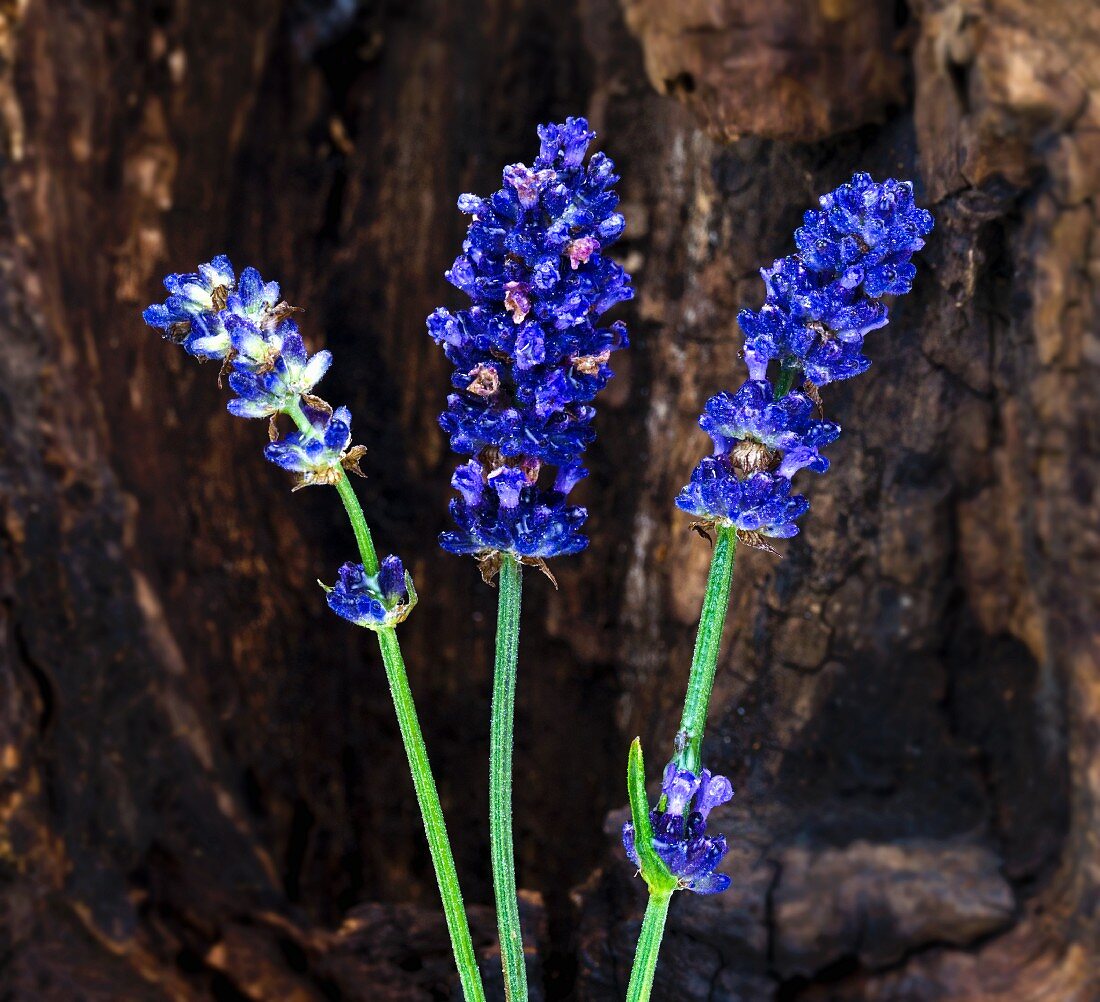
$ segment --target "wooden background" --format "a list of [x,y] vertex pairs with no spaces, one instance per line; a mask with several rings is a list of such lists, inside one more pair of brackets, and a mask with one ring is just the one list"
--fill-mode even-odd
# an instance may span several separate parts
[[814,507],[781,559],[751,551],[741,558],[706,754],[739,791],[721,826],[733,840],[727,896],[676,901],[654,998],[661,1000],[1100,1000],[1100,533],[1097,514],[1100,443],[1100,10],[1087,0],[555,0],[0,0],[0,916],[0,995],[13,1000],[421,1000],[456,998],[428,861],[376,650],[370,638],[330,616],[315,585],[352,554],[352,538],[331,491],[288,492],[288,478],[262,460],[263,424],[229,418],[212,367],[197,367],[141,326],[139,308],[160,296],[158,278],[225,251],[282,282],[312,345],[335,352],[325,397],[351,406],[366,456],[364,498],[379,544],[409,561],[423,601],[401,633],[487,971],[493,972],[485,770],[493,598],[472,564],[438,550],[453,460],[436,425],[448,368],[422,326],[432,307],[462,300],[441,278],[464,232],[456,195],[495,189],[502,164],[532,158],[536,122],[587,113],[620,170],[628,231],[618,254],[634,275],[639,297],[619,310],[635,340],[602,402],[587,484],[592,548],[555,566],[562,590],[528,576],[518,715],[516,830],[541,999],[621,999],[644,897],[604,816],[624,805],[624,755],[636,732],[659,762],[676,725],[709,551],[671,501],[707,442],[694,423],[705,397],[744,378],[734,314],[763,295],[756,269],[789,250],[802,210],[856,169],[912,178],[938,221],[913,292],[869,343],[870,374],[826,390],[826,410],[845,427],[827,477],[803,476]]

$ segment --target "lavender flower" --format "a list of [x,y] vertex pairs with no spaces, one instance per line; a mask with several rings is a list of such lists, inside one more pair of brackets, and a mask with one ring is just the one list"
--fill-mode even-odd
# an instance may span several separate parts
[[317,484],[335,485],[341,478],[344,470],[351,470],[362,476],[358,463],[367,450],[363,445],[351,447],[351,414],[345,406],[332,411],[303,407],[312,427],[309,433],[293,432],[280,441],[271,442],[265,449],[265,457],[282,468],[299,474],[299,481],[294,490]]
[[810,397],[799,391],[790,392],[777,400],[771,384],[765,380],[749,380],[743,384],[735,394],[721,392],[707,401],[699,425],[713,438],[716,454],[723,455],[738,450],[749,468],[763,468],[766,451],[811,450],[814,463],[822,473],[828,468],[828,461],[816,451],[836,440],[840,432],[839,426],[831,422],[812,419],[815,404]]
[[[653,849],[679,883],[679,888],[701,894],[719,893],[729,887],[731,881],[728,875],[715,872],[729,849],[724,835],[706,836],[707,819],[713,809],[729,801],[733,795],[732,785],[726,777],[713,774],[704,769],[698,776],[669,762],[665,770],[658,809],[651,811],[650,818],[653,830]],[[622,840],[627,856],[636,867],[642,867],[635,844],[635,831],[632,823],[627,821],[622,830]]]
[[394,626],[406,619],[418,599],[411,578],[398,557],[391,555],[383,559],[377,575],[368,575],[361,563],[346,563],[339,569],[339,578],[335,586],[326,589],[329,607],[338,615],[361,627],[378,630]]
[[623,323],[598,326],[600,316],[618,302],[633,297],[628,274],[603,253],[623,232],[612,162],[599,152],[583,163],[592,134],[585,119],[570,117],[564,124],[540,126],[541,149],[532,166],[513,164],[503,171],[504,186],[488,199],[463,194],[458,207],[472,217],[462,252],[445,276],[472,299],[472,307],[453,313],[440,307],[427,320],[428,331],[454,366],[454,389],[440,421],[455,451],[472,459],[458,468],[452,483],[460,495],[450,503],[457,530],[442,534],[441,545],[450,552],[476,555],[486,568],[505,551],[528,563],[580,551],[588,544],[581,530],[586,510],[566,503],[571,488],[587,474],[579,459],[593,437],[591,401],[610,379],[609,355],[629,343]]
[[231,314],[224,323],[230,333],[231,346],[229,386],[238,396],[227,404],[230,412],[240,417],[253,418],[267,417],[286,412],[304,396],[309,395],[331,365],[332,355],[326,350],[309,357],[294,320],[284,320],[270,330],[265,330]]
[[219,255],[206,264],[200,265],[196,273],[173,273],[166,276],[163,283],[170,294],[164,303],[151,305],[142,313],[145,323],[163,331],[165,337],[182,346],[188,353],[201,358],[224,358],[229,349],[228,336],[216,320],[226,305],[229,293],[235,283],[235,273],[229,260],[225,255]]
[[[915,272],[910,256],[921,247],[934,222],[930,214],[914,205],[911,183],[888,180],[880,184],[861,172],[819,201],[822,209],[808,211],[795,237],[799,253],[779,260],[762,273],[768,293],[760,311],[743,310],[737,319],[744,333],[749,379],[735,394],[720,393],[708,401],[699,423],[715,442],[713,455],[702,460],[677,498],[678,507],[698,517],[701,526],[733,525],[748,544],[766,547],[762,537],[789,537],[799,532],[795,523],[810,507],[804,496],[792,494],[791,479],[800,468],[825,473],[829,464],[819,451],[839,437],[839,425],[812,418],[821,385],[863,373],[871,363],[861,352],[865,334],[888,323],[888,310],[881,297],[909,292]],[[779,385],[773,389],[766,372],[773,359],[779,363]],[[801,376],[805,389],[786,392]]]
[[[299,476],[295,489],[318,484],[339,485],[349,470],[362,475],[358,464],[366,448],[351,445],[351,413],[345,406],[335,409],[312,392],[333,362],[328,350],[309,356],[293,315],[298,310],[280,299],[279,284],[263,280],[256,268],[246,267],[238,278],[227,256],[219,255],[193,273],[168,275],[163,283],[170,294],[164,303],[151,305],[143,313],[144,320],[199,360],[219,359],[235,397],[228,402],[228,411],[243,418],[268,418],[271,441],[265,449],[266,459]],[[376,576],[368,576],[361,564],[344,564],[336,587],[327,590],[329,606],[345,619],[375,629],[403,621],[416,601],[411,581],[398,558],[387,557]],[[280,439],[276,419],[281,415],[291,416],[298,428]]]

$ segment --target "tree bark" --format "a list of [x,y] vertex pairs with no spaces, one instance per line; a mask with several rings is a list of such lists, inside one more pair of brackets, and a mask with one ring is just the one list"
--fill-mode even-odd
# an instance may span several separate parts
[[532,575],[520,649],[515,829],[538,998],[609,1001],[624,994],[645,895],[617,847],[628,740],[638,733],[655,763],[675,731],[709,553],[671,501],[707,444],[694,422],[707,395],[744,379],[735,313],[763,298],[757,268],[788,252],[802,211],[855,170],[914,179],[938,225],[889,327],[869,337],[870,374],[826,389],[825,412],[844,426],[827,475],[804,484],[814,507],[780,557],[749,551],[740,558],[704,755],[739,791],[717,822],[732,842],[727,895],[673,901],[655,1000],[1100,1000],[1100,529],[1099,524],[1100,20],[1086,0],[967,0],[665,3],[660,0],[412,0],[408,3],[0,0],[0,693],[0,989],[12,1000],[133,999],[374,1000],[458,997],[414,800],[374,644],[328,612],[316,587],[355,551],[335,498],[322,489],[297,493],[260,455],[265,429],[226,415],[213,366],[197,367],[141,325],[139,308],[160,297],[158,278],[224,251],[281,282],[311,346],[334,351],[325,398],[350,405],[366,455],[363,497],[380,549],[404,556],[422,599],[401,635],[487,974],[495,972],[485,796],[494,597],[472,564],[439,551],[453,459],[435,422],[448,386],[447,365],[422,326],[433,306],[461,302],[441,276],[462,243],[458,193],[495,189],[501,165],[532,157],[536,122],[586,113],[620,171],[628,230],[618,252],[639,292],[621,311],[634,340],[602,402],[583,500],[590,510],[591,549],[554,567],[561,590]]

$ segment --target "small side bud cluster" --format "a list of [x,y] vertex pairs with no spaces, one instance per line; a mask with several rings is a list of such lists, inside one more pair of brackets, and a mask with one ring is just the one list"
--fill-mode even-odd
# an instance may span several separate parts
[[283,468],[300,476],[294,490],[317,484],[336,485],[345,469],[363,476],[358,463],[367,450],[363,445],[351,446],[351,413],[345,406],[332,411],[307,405],[302,408],[311,425],[311,432],[293,432],[280,440],[271,442],[265,449],[265,458]]
[[[707,820],[711,811],[732,799],[734,790],[728,779],[704,769],[698,776],[669,762],[665,770],[660,801],[649,817],[652,830],[652,849],[677,882],[678,888],[700,894],[720,893],[729,887],[731,880],[728,875],[716,872],[729,849],[724,835],[707,836]],[[622,840],[627,856],[636,867],[643,868],[637,847],[634,823],[627,821],[622,830]]]
[[417,601],[412,579],[397,556],[390,555],[383,559],[377,574],[369,575],[361,563],[345,563],[340,569],[337,583],[331,588],[325,586],[329,606],[336,614],[358,626],[377,631],[395,626],[406,619]]

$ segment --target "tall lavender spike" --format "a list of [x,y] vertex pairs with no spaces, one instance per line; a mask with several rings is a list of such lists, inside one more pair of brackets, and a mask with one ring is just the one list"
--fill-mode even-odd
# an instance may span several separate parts
[[463,194],[457,205],[472,218],[462,252],[447,273],[448,280],[471,298],[472,306],[454,313],[440,307],[427,320],[428,331],[454,365],[453,392],[440,419],[455,452],[472,458],[457,468],[452,483],[459,495],[450,505],[457,530],[443,533],[440,544],[452,553],[476,555],[485,565],[507,552],[526,563],[578,552],[588,545],[581,530],[586,510],[567,503],[567,494],[587,474],[580,457],[594,436],[592,400],[611,377],[610,354],[629,344],[623,323],[598,326],[600,316],[618,302],[633,297],[629,275],[604,253],[625,228],[613,187],[618,180],[612,162],[600,152],[583,161],[593,136],[584,118],[568,118],[564,124],[540,126],[541,149],[532,166],[517,164],[504,168],[502,188],[487,198]]

